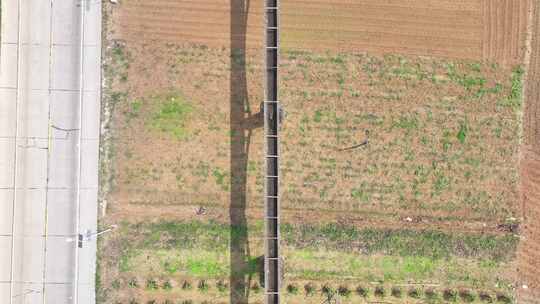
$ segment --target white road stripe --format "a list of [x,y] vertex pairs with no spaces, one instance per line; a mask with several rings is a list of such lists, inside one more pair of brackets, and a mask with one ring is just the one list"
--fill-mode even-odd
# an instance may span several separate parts
[[17,148],[18,125],[19,111],[20,89],[20,84],[21,54],[21,29],[22,25],[21,10],[21,0],[17,0],[18,29],[17,34],[17,71],[16,90],[17,90],[15,102],[15,132],[14,147],[15,145],[14,154],[14,162],[13,185],[14,189],[13,194],[12,221],[11,238],[12,236],[11,249],[11,258],[10,291],[9,295],[10,299],[10,304],[13,304],[14,282],[14,271],[15,249],[15,221],[17,193],[16,189],[17,187],[17,154],[18,146]]
[[[77,180],[76,209],[76,227],[77,235],[81,235],[80,218],[80,205],[81,195],[80,191],[82,174],[81,175],[82,151],[82,128],[84,81],[84,52],[85,6],[85,0],[81,0],[80,4],[81,10],[81,14],[80,31],[81,35],[80,42],[80,72],[79,111],[78,144],[77,176],[78,176]],[[75,250],[75,272],[74,291],[73,304],[78,304],[79,284],[79,253],[80,249],[76,243]]]
[[44,244],[43,248],[44,252],[43,257],[43,268],[42,277],[43,281],[42,290],[42,303],[46,304],[46,291],[47,293],[46,284],[47,262],[47,252],[48,230],[48,209],[49,197],[48,188],[49,184],[51,151],[52,134],[51,111],[51,106],[52,100],[49,98],[52,94],[52,88],[53,54],[53,21],[54,16],[53,9],[53,0],[50,0],[50,6],[49,49],[49,84],[48,88],[49,92],[48,119],[48,136],[47,147],[46,182],[45,191],[44,234]]

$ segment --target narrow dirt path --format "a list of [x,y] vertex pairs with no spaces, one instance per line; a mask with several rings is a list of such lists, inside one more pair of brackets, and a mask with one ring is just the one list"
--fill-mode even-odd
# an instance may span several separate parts
[[523,142],[521,156],[521,165],[522,209],[524,221],[522,239],[518,254],[519,261],[518,268],[520,279],[518,287],[519,304],[540,303],[540,182],[540,53],[540,1],[533,0],[530,23],[530,39],[527,44],[527,53],[525,62],[528,67],[525,91],[524,89],[525,104],[523,116]]

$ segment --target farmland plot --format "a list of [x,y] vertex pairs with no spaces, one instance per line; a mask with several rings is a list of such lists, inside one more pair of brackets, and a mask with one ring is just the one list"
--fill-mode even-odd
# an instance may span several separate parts
[[[385,301],[412,303],[435,299],[511,302],[517,278],[516,267],[534,276],[534,247],[520,247],[519,255],[528,258],[515,261],[523,204],[534,204],[537,198],[532,191],[525,203],[519,197],[520,186],[532,189],[537,177],[533,169],[519,171],[521,134],[522,43],[529,1],[370,1],[335,0],[310,2],[282,0],[283,46],[281,57],[281,97],[287,114],[282,128],[282,195],[286,296],[288,303],[319,303],[330,294],[338,294],[344,302]],[[101,297],[104,303],[191,303],[228,303],[232,293],[244,291],[253,303],[261,302],[260,266],[262,225],[263,157],[262,129],[256,120],[262,98],[261,13],[260,3],[253,2],[247,17],[246,50],[228,48],[240,37],[231,37],[230,8],[228,1],[130,1],[110,10],[106,72],[111,119],[107,126],[113,141],[111,146],[106,214],[101,225],[120,223],[120,230],[102,243]],[[246,284],[241,290],[229,285],[231,276],[244,276]],[[230,111],[242,102],[242,121],[233,121]],[[247,248],[238,266],[231,247]],[[535,123],[529,108],[535,104],[527,103],[525,109],[526,127]],[[245,209],[231,210],[231,199],[245,200]],[[245,217],[245,226],[230,226],[232,218]],[[526,226],[533,237],[535,225]],[[368,11],[370,18],[357,18]]]

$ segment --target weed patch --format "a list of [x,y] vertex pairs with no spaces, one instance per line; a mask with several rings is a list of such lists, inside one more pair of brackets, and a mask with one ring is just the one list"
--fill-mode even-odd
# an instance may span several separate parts
[[523,95],[522,97],[523,83],[524,68],[518,65],[512,72],[511,81],[511,89],[509,95],[504,99],[500,101],[500,105],[516,108],[520,107],[522,103]]
[[223,275],[225,272],[221,265],[219,261],[212,260],[208,260],[208,258],[202,259],[197,259],[193,258],[188,260],[186,266],[189,274],[196,277],[217,277]]
[[184,139],[188,134],[188,130],[186,129],[188,120],[193,110],[193,106],[185,100],[183,96],[177,93],[170,93],[162,96],[157,96],[153,98],[158,105],[156,110],[153,115],[150,122],[150,126],[154,129],[169,135],[176,139]]

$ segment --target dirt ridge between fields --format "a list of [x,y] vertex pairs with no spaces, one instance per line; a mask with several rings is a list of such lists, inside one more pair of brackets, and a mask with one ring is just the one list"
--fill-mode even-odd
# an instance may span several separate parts
[[527,42],[528,53],[525,59],[527,71],[524,93],[525,100],[523,118],[523,141],[521,153],[521,191],[523,224],[522,237],[518,252],[518,272],[520,276],[520,281],[518,287],[518,299],[520,304],[539,303],[540,295],[540,243],[540,188],[540,60],[540,1],[535,1],[530,14],[530,36],[531,40]]

